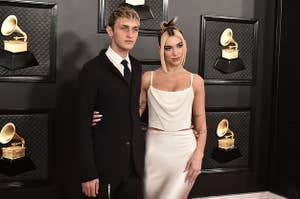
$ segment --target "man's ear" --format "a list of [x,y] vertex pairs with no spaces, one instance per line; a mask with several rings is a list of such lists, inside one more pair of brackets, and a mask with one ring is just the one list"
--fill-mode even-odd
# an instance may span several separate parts
[[108,26],[107,25],[106,30],[107,32],[110,37],[114,36],[113,35],[113,32],[112,27]]

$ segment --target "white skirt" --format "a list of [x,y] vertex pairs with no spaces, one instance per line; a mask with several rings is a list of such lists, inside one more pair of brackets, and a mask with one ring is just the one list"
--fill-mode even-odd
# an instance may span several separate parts
[[144,185],[145,183],[145,199],[186,199],[193,185],[185,181],[184,183],[187,172],[184,170],[189,159],[196,148],[196,140],[192,129],[189,130],[168,132],[164,131],[148,130],[146,140],[145,174]]

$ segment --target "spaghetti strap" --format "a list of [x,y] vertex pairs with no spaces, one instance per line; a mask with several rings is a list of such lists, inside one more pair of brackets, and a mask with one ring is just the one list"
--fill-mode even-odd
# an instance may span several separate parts
[[151,71],[150,78],[150,84],[152,87],[153,79],[153,71]]
[[191,73],[191,79],[190,86],[192,86],[193,80],[193,73]]

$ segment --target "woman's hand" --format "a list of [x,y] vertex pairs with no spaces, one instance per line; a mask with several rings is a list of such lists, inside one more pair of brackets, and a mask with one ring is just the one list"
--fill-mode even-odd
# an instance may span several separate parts
[[81,183],[82,189],[82,191],[86,196],[91,197],[97,197],[97,196],[99,192],[100,185],[99,184],[99,180],[98,178],[90,181],[89,181]]
[[186,177],[185,182],[188,182],[192,184],[194,183],[197,177],[201,172],[203,156],[203,153],[197,150],[192,154],[192,155],[187,163],[185,170],[187,173]]
[[93,113],[92,122],[92,126],[98,125],[97,124],[100,120],[101,122],[102,117],[104,116],[100,114],[99,113],[98,111],[94,111]]

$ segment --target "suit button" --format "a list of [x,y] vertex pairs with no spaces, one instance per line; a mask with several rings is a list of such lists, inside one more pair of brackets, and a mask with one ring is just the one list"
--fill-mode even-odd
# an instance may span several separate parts
[[126,143],[126,146],[130,146],[131,144],[130,140],[129,142],[128,140]]

